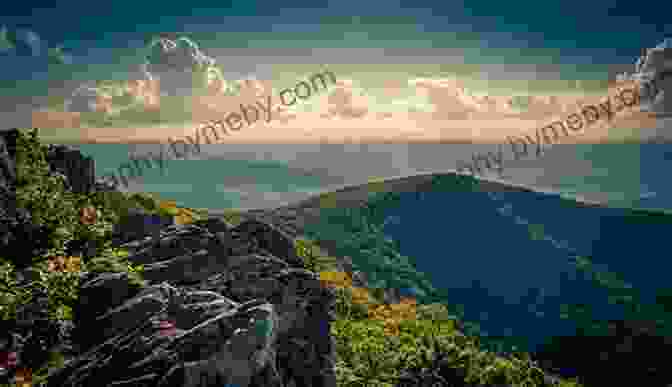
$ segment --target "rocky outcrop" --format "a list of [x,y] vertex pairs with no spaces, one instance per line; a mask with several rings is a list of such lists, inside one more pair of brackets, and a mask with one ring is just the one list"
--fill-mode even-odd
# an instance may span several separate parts
[[[132,253],[129,259],[138,264],[146,264],[144,276],[150,286],[134,295],[123,275],[109,274],[93,278],[83,285],[76,314],[77,333],[73,339],[85,354],[53,378],[54,385],[77,385],[74,381],[82,377],[94,385],[124,381],[124,385],[208,385],[217,383],[244,386],[286,386],[292,379],[295,386],[334,385],[333,364],[333,346],[328,330],[333,293],[321,287],[316,274],[292,267],[285,260],[269,254],[257,245],[265,246],[264,241],[244,232],[245,228],[232,228],[220,221],[207,220],[196,225],[172,226],[162,231],[158,240],[136,241],[125,245]],[[156,328],[160,321],[168,321],[175,326],[176,334],[166,339]],[[80,359],[109,358],[123,359],[124,365],[109,361],[93,366]],[[136,343],[138,336],[147,337],[148,343],[143,346]],[[105,348],[117,348],[116,355]],[[129,353],[118,350],[125,347]]]
[[150,214],[145,211],[137,208],[131,208],[126,215],[122,217],[118,223],[113,226],[113,238],[118,244],[129,242],[138,239],[142,239],[148,236],[157,236],[161,229],[174,224],[173,216],[156,215]]
[[16,196],[14,191],[16,182],[16,169],[14,159],[12,154],[15,150],[14,135],[13,131],[2,131],[0,134],[0,213],[1,223],[3,227],[8,226],[9,218],[14,214],[16,206]]
[[[335,361],[334,344],[329,333],[335,299],[333,291],[322,286],[316,274],[297,267],[283,257],[269,254],[267,240],[249,231],[252,223],[235,227],[211,219],[194,225],[178,225],[165,228],[157,239],[138,240],[124,245],[131,253],[129,261],[145,265],[144,276],[148,286],[135,290],[124,274],[84,275],[78,305],[74,310],[76,327],[72,340],[81,355],[50,377],[48,386],[200,386],[219,385],[252,386],[335,386]],[[263,224],[255,223],[256,231]],[[280,242],[278,233],[275,242]]]
[[[131,263],[144,265],[144,286],[131,282],[127,273],[81,273],[78,304],[73,307],[73,322],[63,329],[43,317],[46,308],[39,303],[21,308],[21,319],[0,328],[0,383],[8,376],[6,366],[37,368],[51,349],[58,347],[68,360],[65,366],[50,373],[46,385],[50,387],[113,386],[186,386],[335,387],[335,350],[329,324],[334,320],[335,295],[333,290],[322,286],[317,274],[304,270],[302,261],[296,254],[292,238],[270,224],[251,218],[235,227],[222,220],[211,218],[188,225],[174,225],[169,219],[135,211],[115,227],[113,245],[128,249]],[[1,147],[3,220],[0,224],[0,253],[20,245],[31,247],[24,258],[37,254],[48,246],[50,232],[34,225],[28,212],[10,205],[15,181],[11,173],[15,160],[12,145]],[[76,151],[63,146],[50,146],[48,160],[52,173],[63,175],[69,188],[78,192],[114,190],[96,181],[93,163]],[[35,279],[29,268],[17,267],[19,285]],[[88,246],[67,246],[87,257]],[[0,141],[11,143],[11,135],[2,134]],[[41,334],[34,327],[45,326]]]
[[14,130],[0,131],[0,186],[7,188],[14,185],[16,181],[16,168],[14,160],[16,149],[16,143],[15,143],[18,133],[15,128]]
[[66,181],[69,187],[74,193],[85,193],[89,192],[93,189],[95,182],[95,167],[94,160],[90,157],[83,156],[79,151],[60,145],[50,145],[47,154],[47,161],[54,172],[60,173],[67,177]]

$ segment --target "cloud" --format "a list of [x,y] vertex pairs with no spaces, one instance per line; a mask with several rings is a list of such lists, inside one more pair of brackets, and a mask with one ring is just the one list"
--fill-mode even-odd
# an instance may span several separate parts
[[82,85],[74,90],[70,98],[66,99],[64,109],[68,112],[93,112],[97,111],[97,101],[99,92],[94,82],[91,83]]
[[486,93],[477,93],[467,88],[459,79],[449,78],[415,78],[408,81],[409,87],[414,88],[417,94],[425,94],[433,109],[431,114],[426,115],[427,118],[442,120],[459,120],[485,118],[492,119],[507,117],[515,117],[527,119],[543,118],[548,115],[556,113],[564,109],[560,98],[553,96],[509,95],[490,95]]
[[619,74],[617,81],[638,81],[640,84],[640,90],[642,110],[662,115],[672,114],[672,98],[669,97],[672,92],[672,38],[667,38],[653,48],[643,50],[643,54],[636,62],[634,72],[629,74],[627,73]]
[[369,110],[370,101],[365,94],[359,92],[359,88],[354,87],[354,82],[351,80],[338,80],[336,87],[331,90],[328,94],[325,105],[326,111],[326,116],[332,118],[336,117],[344,119],[353,119],[362,118],[368,114]]
[[[166,137],[169,130],[175,136],[190,134],[199,123],[220,119],[230,113],[240,111],[240,104],[253,105],[271,95],[273,122],[267,123],[259,121],[256,128],[227,137],[227,141],[333,141],[348,141],[360,138],[389,138],[409,140],[432,138],[485,141],[533,131],[541,125],[575,112],[582,104],[595,103],[601,96],[585,95],[578,87],[573,95],[502,95],[476,91],[468,87],[465,80],[454,77],[399,78],[385,83],[382,87],[366,88],[357,80],[337,77],[337,83],[290,107],[282,106],[279,96],[280,90],[269,81],[250,76],[234,81],[225,81],[222,69],[191,40],[180,37],[162,37],[154,40],[143,71],[129,73],[129,81],[109,82],[104,91],[99,83],[82,87],[76,110],[82,113],[81,120],[91,128],[102,128],[88,118],[97,114],[114,122],[114,136],[134,138]],[[190,122],[170,121],[171,113],[183,108]],[[150,99],[160,108],[160,117],[148,110]],[[605,137],[597,128],[588,133],[591,139]],[[195,91],[200,78],[208,87]],[[294,85],[300,80],[286,80],[282,86]],[[161,128],[156,127],[155,118],[160,118]],[[109,136],[102,129],[99,136]],[[129,101],[145,101],[134,105]]]
[[42,51],[43,43],[41,39],[37,33],[31,30],[24,29],[16,30],[16,41],[13,43],[16,45],[15,49],[19,55],[24,54],[29,54],[33,56],[39,56]]
[[[236,83],[227,82],[220,67],[216,65],[215,59],[206,55],[195,42],[183,36],[172,39],[164,37],[157,37],[149,45],[143,62],[130,69],[127,80],[105,81],[89,81],[70,89],[62,108],[55,106],[48,107],[59,112],[51,117],[57,120],[65,118],[62,112],[77,113],[82,124],[94,127],[108,126],[151,125],[172,123],[177,124],[194,120],[191,110],[194,106],[199,113],[205,113],[209,110],[221,111],[212,107],[220,104],[199,97],[215,96],[230,97],[236,93],[258,94],[258,86],[248,80]],[[64,55],[60,46],[50,50],[51,59],[61,62],[70,62],[70,58]],[[39,113],[40,121],[44,122],[44,113]]]
[[180,37],[174,40],[163,38],[156,38],[149,44],[148,51],[146,58],[147,70],[152,73],[173,70],[183,71],[187,70],[191,71],[196,66],[206,66],[215,64],[215,60],[204,54],[196,43],[187,37]]
[[151,80],[158,79],[161,84],[161,93],[165,95],[191,95],[195,88],[202,86],[222,92],[228,88],[222,72],[218,66],[215,59],[205,54],[200,48],[197,43],[187,37],[182,36],[175,39],[159,37],[152,40],[147,48],[147,53],[145,57],[145,61],[141,66],[142,71],[147,79]]

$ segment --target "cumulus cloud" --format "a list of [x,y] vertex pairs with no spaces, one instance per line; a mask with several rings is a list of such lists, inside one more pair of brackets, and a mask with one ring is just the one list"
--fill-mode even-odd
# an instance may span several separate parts
[[272,96],[272,110],[274,119],[287,119],[290,113],[285,110],[281,109],[277,97],[277,92],[273,89],[270,81],[266,80],[260,80],[253,76],[248,76],[238,80],[227,82],[227,87],[225,90],[214,88],[209,90],[210,92],[203,95],[194,96],[191,101],[191,110],[196,121],[201,122],[220,119],[229,113],[240,110],[240,104],[255,105],[259,101],[263,101],[268,96]]
[[70,98],[66,99],[64,105],[65,111],[70,112],[93,112],[97,111],[97,101],[99,92],[94,82],[81,85],[74,90]]
[[158,107],[158,91],[155,82],[147,80],[130,80],[126,81],[92,81],[81,85],[73,91],[70,97],[65,99],[64,106],[66,112],[93,113],[99,113],[103,115],[117,116],[128,110],[138,108],[149,110],[153,107]]
[[197,43],[187,37],[182,36],[173,40],[165,38],[155,38],[149,45],[149,52],[146,58],[149,66],[149,70],[160,71],[169,69],[190,70],[195,66],[211,66],[216,63],[215,59],[208,56],[200,49]]
[[654,113],[660,115],[667,115],[672,114],[672,82],[672,38],[667,38],[654,47],[643,50],[643,55],[638,58],[635,64],[635,68],[633,73],[623,73],[618,76],[617,81],[638,81],[640,84],[641,106],[642,110]]
[[555,96],[512,95],[491,95],[487,93],[473,91],[466,87],[462,81],[452,78],[416,78],[408,81],[408,86],[416,90],[416,94],[425,95],[432,107],[432,112],[427,118],[443,120],[488,119],[495,119],[499,117],[516,117],[522,119],[539,119],[563,111],[567,110],[568,99]]
[[[288,139],[323,139],[327,141],[354,141],[358,138],[400,138],[406,140],[418,138],[452,138],[463,140],[499,139],[533,130],[549,120],[575,112],[581,105],[599,97],[583,95],[579,90],[572,95],[503,95],[473,90],[464,81],[455,77],[418,78],[389,80],[382,87],[368,88],[356,79],[337,78],[337,82],[290,107],[281,105],[279,90],[270,81],[258,79],[253,75],[236,80],[226,80],[221,67],[188,38],[164,36],[153,40],[144,65],[136,67],[136,73],[129,72],[129,81],[108,82],[105,89],[98,83],[84,85],[79,89],[78,100],[71,102],[70,109],[81,112],[83,121],[91,114],[100,114],[110,119],[142,120],[146,112],[149,118],[133,127],[146,123],[156,124],[157,115],[149,112],[152,105],[160,112],[161,123],[170,124],[176,122],[164,120],[164,115],[183,108],[189,116],[189,123],[183,121],[171,127],[176,137],[200,123],[221,119],[230,113],[240,111],[240,104],[251,105],[264,102],[271,96],[272,123],[258,121],[266,130],[249,130],[227,138],[232,141],[258,141],[284,141]],[[669,56],[658,54],[653,50],[638,65],[643,75],[651,68],[667,63]],[[127,132],[115,131],[118,136],[138,137],[130,128]],[[207,86],[193,93],[200,79]],[[161,136],[165,137],[168,126],[161,125]],[[86,123],[92,128],[101,128],[93,123]],[[291,84],[291,80],[282,81],[284,86]],[[313,74],[307,74],[302,80],[307,80]],[[603,135],[593,130],[590,135]]]
[[416,93],[422,93],[426,94],[429,101],[434,106],[434,111],[430,118],[441,119],[464,119],[469,118],[470,114],[478,111],[478,105],[471,96],[466,93],[465,89],[460,81],[453,79],[437,79],[417,78],[408,81],[408,85],[416,90]]
[[165,95],[191,95],[195,89],[202,85],[221,93],[227,89],[227,85],[221,70],[218,66],[215,59],[205,54],[198,44],[187,37],[181,36],[174,39],[160,37],[153,39],[148,46],[144,62],[141,67],[147,79],[151,80],[158,79],[161,85],[161,93]]
[[357,92],[359,91],[352,80],[338,80],[336,85],[328,94],[325,105],[326,111],[323,113],[325,117],[334,118],[350,119],[363,118],[369,111],[369,101],[367,97]]
[[22,54],[26,54],[34,56],[39,56],[41,53],[43,44],[42,40],[37,33],[31,30],[25,29],[21,29],[16,31],[16,40],[15,42],[16,46],[15,48],[18,53]]
[[[225,78],[215,59],[206,55],[193,40],[185,37],[170,39],[163,36],[151,40],[144,53],[144,61],[129,70],[127,80],[102,80],[86,82],[74,88],[63,104],[63,112],[76,114],[90,125],[94,126],[102,124],[106,126],[113,125],[175,123],[191,121],[193,117],[190,110],[191,100],[195,95],[230,95],[235,89]],[[71,62],[60,46],[50,50],[50,56],[55,60],[66,63]],[[168,99],[162,100],[162,96]]]

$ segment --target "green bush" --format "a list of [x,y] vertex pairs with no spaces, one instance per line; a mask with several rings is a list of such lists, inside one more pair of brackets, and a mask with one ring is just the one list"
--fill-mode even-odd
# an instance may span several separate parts
[[[523,355],[504,358],[493,353],[480,350],[476,339],[461,335],[451,321],[407,320],[400,322],[400,336],[392,336],[385,333],[382,321],[366,320],[351,320],[341,319],[332,324],[332,333],[335,337],[337,348],[337,377],[339,386],[396,386],[404,370],[430,368],[433,355],[441,353],[443,360],[443,372],[453,374],[455,385],[488,386],[504,385],[511,386],[551,386],[544,380],[544,373]],[[565,386],[577,386],[576,382],[563,382]]]
[[324,255],[318,245],[313,241],[302,238],[296,238],[294,242],[297,255],[303,260],[305,268],[310,271],[317,273],[324,271],[334,270],[336,266],[336,258]]
[[[450,386],[551,386],[544,376],[544,372],[531,362],[528,355],[521,353],[504,357],[483,349],[483,344],[476,335],[477,325],[457,320],[462,314],[459,308],[445,306],[446,294],[434,289],[426,276],[414,269],[411,258],[399,255],[397,244],[387,238],[382,231],[386,213],[399,203],[399,194],[382,193],[371,196],[366,205],[358,208],[340,208],[333,206],[320,208],[320,221],[307,227],[306,234],[313,240],[335,241],[336,255],[352,257],[354,269],[367,273],[370,285],[376,289],[414,287],[419,293],[415,319],[399,321],[399,336],[386,333],[384,321],[369,318],[369,308],[382,304],[382,294],[376,294],[370,306],[353,303],[352,289],[337,288],[336,313],[337,319],[332,325],[332,333],[336,340],[338,385],[342,387],[397,386],[403,375],[439,372],[450,375]],[[447,179],[434,181],[434,189],[453,189],[457,181]],[[562,387],[579,386],[575,381],[560,381]],[[463,325],[467,335],[456,329]],[[441,366],[437,365],[436,358],[441,358]]]
[[[17,206],[29,211],[34,223],[49,227],[54,246],[25,263],[14,256],[0,256],[0,320],[11,322],[16,320],[18,309],[33,302],[36,295],[47,294],[47,313],[52,321],[72,320],[72,307],[76,304],[81,272],[128,272],[132,283],[139,287],[146,285],[142,279],[142,267],[129,264],[125,250],[111,248],[112,227],[132,207],[138,207],[139,197],[131,198],[119,192],[102,192],[86,194],[76,194],[67,190],[61,177],[50,173],[46,157],[48,147],[40,143],[36,129],[31,131],[21,130],[17,142],[16,164],[17,172]],[[56,270],[56,257],[66,257],[68,243],[74,241],[95,242],[98,255],[85,262],[81,257],[72,261],[80,264]],[[33,371],[35,382],[46,376],[49,368],[59,364],[59,353],[53,352],[48,363]],[[19,268],[35,273],[31,281],[19,281],[17,274]],[[94,207],[95,219],[84,218],[82,210],[86,207]]]
[[[50,176],[45,157],[46,147],[40,143],[35,130],[29,133],[22,132],[17,146],[17,169],[19,181],[17,189],[17,204],[29,210],[37,223],[51,226],[54,231],[54,248],[30,261],[30,269],[38,274],[39,279],[29,283],[18,284],[15,266],[10,257],[0,257],[0,317],[4,320],[13,320],[18,306],[30,303],[36,290],[46,291],[49,301],[49,314],[53,320],[72,320],[72,307],[77,300],[80,275],[75,272],[49,270],[49,258],[64,255],[67,242],[73,240],[94,240],[100,248],[97,256],[81,263],[81,272],[128,272],[133,284],[143,287],[142,266],[134,266],[128,262],[126,251],[111,248],[111,228],[132,207],[143,208],[152,214],[161,209],[152,195],[140,194],[130,195],[114,192],[79,195],[65,190],[63,183],[58,177]],[[383,321],[368,319],[368,306],[353,303],[352,289],[337,289],[337,319],[331,329],[336,342],[338,386],[395,386],[404,371],[432,367],[429,355],[440,352],[446,357],[448,366],[461,376],[463,382],[484,385],[508,383],[513,386],[544,386],[540,371],[524,358],[503,358],[479,349],[477,339],[466,337],[456,330],[455,321],[443,304],[417,305],[418,320],[404,320],[399,323],[399,336],[388,335]],[[370,206],[356,210],[334,210],[325,216],[320,233],[328,239],[339,241],[344,254],[360,258],[359,265],[371,272],[388,270],[387,287],[400,286],[408,287],[409,281],[431,291],[422,275],[416,273],[406,258],[396,254],[396,245],[383,237],[380,226],[385,209],[399,199],[390,193],[374,196]],[[334,269],[334,258],[322,257],[316,244],[310,240],[297,241],[297,247],[307,260],[307,266],[314,271]],[[43,381],[51,368],[62,366],[64,357],[54,350],[45,363],[33,371],[35,384]],[[96,207],[96,221],[85,225],[80,220],[80,210],[88,206]],[[379,295],[373,299],[373,303],[381,303]],[[566,387],[576,385],[564,381]]]
[[430,304],[421,304],[416,307],[416,314],[418,319],[427,320],[442,321],[451,320],[455,318],[449,311],[447,306],[442,304],[436,303]]
[[349,320],[362,320],[368,318],[368,307],[365,305],[354,303],[351,289],[347,288],[336,288],[336,304],[335,306],[337,318]]

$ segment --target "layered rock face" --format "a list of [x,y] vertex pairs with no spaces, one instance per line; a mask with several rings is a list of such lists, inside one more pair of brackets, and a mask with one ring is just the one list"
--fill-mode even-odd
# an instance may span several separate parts
[[[69,360],[65,366],[49,374],[47,387],[118,386],[141,386],[332,387],[336,386],[334,342],[330,334],[330,324],[334,319],[335,294],[333,290],[322,285],[317,274],[304,270],[302,260],[296,255],[293,239],[272,225],[252,218],[235,227],[222,220],[212,218],[187,225],[175,225],[165,222],[148,221],[149,215],[138,212],[116,227],[119,237],[112,244],[128,249],[131,263],[144,265],[145,286],[131,285],[127,273],[81,273],[78,304],[73,308],[73,325],[64,343],[50,343],[67,349]],[[12,205],[16,179],[12,132],[4,133],[0,137],[0,189],[2,194],[0,248],[11,248],[27,241],[37,241],[29,215]],[[93,165],[77,151],[64,147],[51,147],[48,159],[52,172],[63,175],[70,188],[83,192],[112,189],[94,181]],[[18,353],[20,365],[29,366],[30,359],[21,359],[24,338],[0,341],[0,351]],[[39,321],[33,318],[20,323],[29,331]],[[54,340],[62,340],[58,334],[50,335]],[[153,224],[156,229],[150,230],[143,225]]]
[[70,149],[64,146],[56,146],[50,145],[47,156],[47,160],[53,171],[63,174],[67,179],[69,189],[76,193],[87,193],[93,190],[95,182],[95,164],[93,158],[83,156],[79,151]]
[[16,178],[16,168],[14,160],[16,146],[15,141],[18,134],[17,130],[1,131],[0,134],[0,186],[4,187],[8,189],[15,184]]
[[[110,273],[92,276],[85,273],[75,314],[73,341],[81,355],[50,378],[48,386],[242,386],[335,386],[335,359],[334,346],[329,330],[335,299],[333,291],[322,286],[317,275],[301,268],[301,263],[286,250],[291,241],[271,226],[251,219],[234,228],[222,221],[212,219],[192,225],[177,225],[166,227],[157,239],[147,238],[122,245],[131,252],[129,261],[145,265],[144,276],[149,285],[138,292],[133,290],[124,274]],[[263,235],[249,233],[264,228]]]

